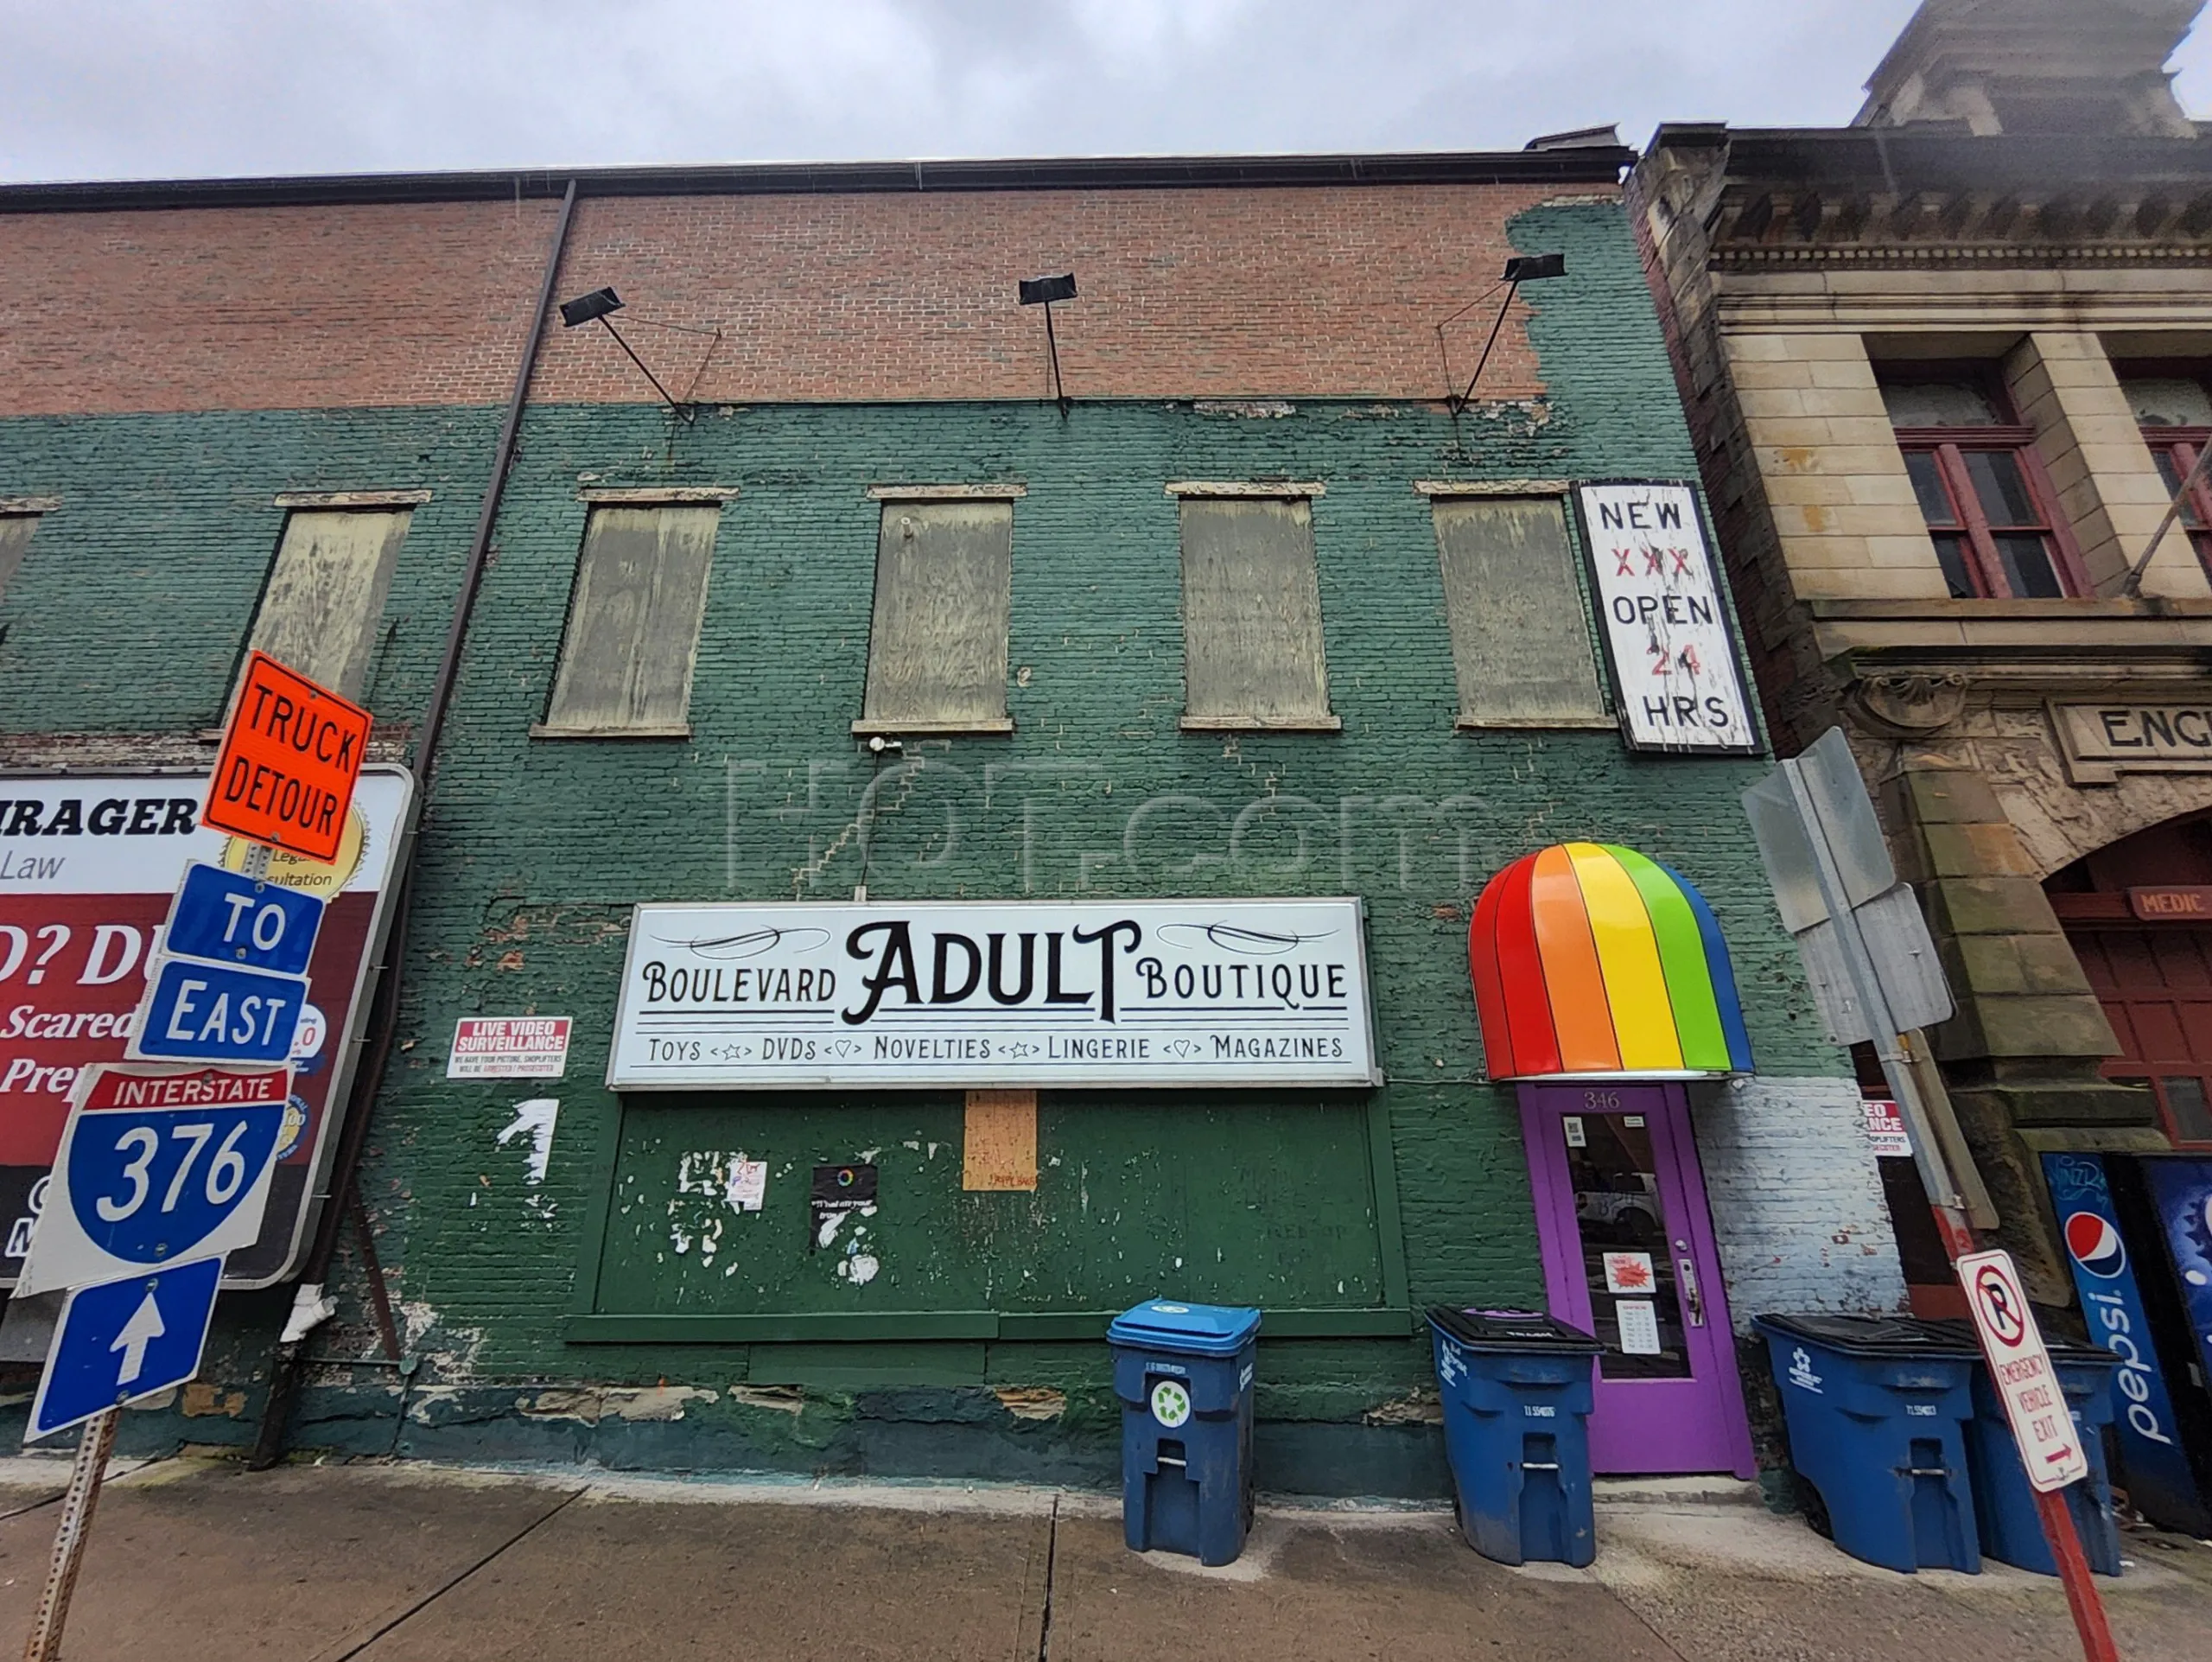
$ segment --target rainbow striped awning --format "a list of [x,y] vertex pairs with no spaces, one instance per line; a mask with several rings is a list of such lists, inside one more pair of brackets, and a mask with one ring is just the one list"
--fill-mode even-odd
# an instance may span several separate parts
[[1573,842],[1547,848],[1509,865],[1487,884],[1475,907],[1470,930],[1471,969],[1491,1077],[1502,1079],[1553,1077],[1680,1078],[1751,1072],[1751,1049],[1727,949],[1714,914],[1694,886],[1672,869],[1625,847]]

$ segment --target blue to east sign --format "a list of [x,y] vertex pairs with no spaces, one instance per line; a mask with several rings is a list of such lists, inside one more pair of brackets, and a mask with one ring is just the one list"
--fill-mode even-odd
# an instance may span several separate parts
[[309,894],[197,861],[188,867],[163,933],[162,949],[168,953],[291,976],[306,974],[326,904]]
[[79,1115],[71,1143],[66,1175],[68,1202],[76,1221],[92,1245],[118,1259],[156,1267],[191,1253],[218,1230],[252,1192],[282,1134],[284,1109],[281,1104],[91,1112]]
[[118,1280],[89,1284],[70,1291],[64,1304],[25,1434],[27,1442],[50,1436],[99,1414],[189,1380],[197,1372],[220,1278],[223,1258],[213,1257]]
[[130,1054],[140,1060],[251,1064],[281,1064],[289,1059],[308,984],[303,977],[278,975],[165,956],[156,959],[149,972],[149,990],[130,1037]]

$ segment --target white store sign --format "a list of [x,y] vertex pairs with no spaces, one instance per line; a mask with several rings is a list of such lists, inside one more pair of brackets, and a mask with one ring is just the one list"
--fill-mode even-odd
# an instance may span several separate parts
[[1377,1082],[1360,902],[1335,899],[995,903],[645,905],[633,913],[607,1083],[617,1090],[704,1088],[1364,1086]]
[[1719,580],[1691,488],[1681,484],[1637,482],[1583,485],[1577,489],[1593,581],[1627,741],[1633,748],[1689,753],[1758,754],[1759,743],[1726,619]]

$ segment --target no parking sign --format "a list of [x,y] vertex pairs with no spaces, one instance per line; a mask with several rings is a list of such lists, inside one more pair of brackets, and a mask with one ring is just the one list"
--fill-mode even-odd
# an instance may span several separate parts
[[2087,1475],[2087,1460],[2060,1385],[2012,1261],[2008,1252],[1996,1250],[1961,1256],[1955,1263],[1993,1384],[2005,1409],[2031,1485],[2038,1491],[2056,1490]]

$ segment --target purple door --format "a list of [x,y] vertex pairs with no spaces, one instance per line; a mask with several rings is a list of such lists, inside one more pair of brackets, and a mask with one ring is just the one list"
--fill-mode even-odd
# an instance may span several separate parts
[[1592,1467],[1599,1473],[1642,1474],[1732,1473],[1749,1479],[1755,1472],[1726,1303],[1683,1089],[1675,1084],[1521,1085],[1522,1111],[1550,1312],[1603,1340],[1590,1433]]

